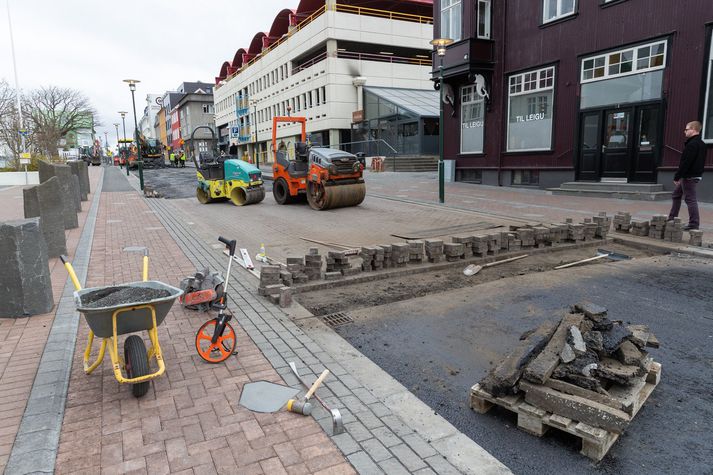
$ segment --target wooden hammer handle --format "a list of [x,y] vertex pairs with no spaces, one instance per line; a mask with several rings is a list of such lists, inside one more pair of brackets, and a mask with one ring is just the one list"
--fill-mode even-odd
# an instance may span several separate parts
[[309,389],[307,393],[305,395],[305,400],[309,400],[317,389],[321,384],[325,378],[329,375],[329,370],[325,369],[318,378]]

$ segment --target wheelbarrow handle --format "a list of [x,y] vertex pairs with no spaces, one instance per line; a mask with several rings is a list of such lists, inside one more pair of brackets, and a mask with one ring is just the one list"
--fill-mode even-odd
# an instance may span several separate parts
[[60,259],[64,265],[72,281],[74,286],[77,291],[82,289],[81,285],[71,264],[69,261],[67,256],[60,255]]

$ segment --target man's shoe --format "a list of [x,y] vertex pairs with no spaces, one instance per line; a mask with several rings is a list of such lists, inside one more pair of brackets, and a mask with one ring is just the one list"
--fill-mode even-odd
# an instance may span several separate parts
[[692,225],[688,224],[683,229],[686,231],[694,230],[698,230],[699,228],[699,226]]

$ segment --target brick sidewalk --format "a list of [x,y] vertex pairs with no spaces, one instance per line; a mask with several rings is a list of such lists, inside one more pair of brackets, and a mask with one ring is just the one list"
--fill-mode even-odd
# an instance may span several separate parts
[[[354,473],[352,467],[314,419],[285,412],[270,414],[253,413],[237,404],[242,385],[250,381],[265,380],[284,384],[282,378],[242,329],[237,327],[239,355],[222,364],[210,365],[200,359],[194,349],[194,333],[208,315],[184,310],[176,303],[158,331],[167,368],[165,374],[154,381],[148,394],[139,400],[132,397],[129,386],[121,386],[115,381],[108,356],[100,367],[91,375],[85,375],[82,369],[82,356],[88,330],[83,318],[80,325],[56,464],[56,473],[125,473],[129,472],[156,473]],[[193,266],[140,196],[133,193],[104,193],[101,198],[87,280],[88,287],[140,280],[141,255],[121,251],[126,246],[147,246],[150,251],[150,278],[175,285],[185,276],[196,272]]]
[[[12,449],[43,352],[67,278],[67,272],[58,258],[49,259],[53,297],[55,305],[50,313],[24,318],[0,318],[0,472],[4,471]],[[18,186],[2,190],[0,196],[3,201],[13,205],[0,207],[0,221],[23,219],[22,188]],[[67,248],[69,256],[73,257],[88,214],[89,207],[95,193],[91,193],[86,202],[82,202],[82,212],[78,214],[79,227],[66,231]],[[98,170],[90,174],[91,189],[95,191],[100,174]]]

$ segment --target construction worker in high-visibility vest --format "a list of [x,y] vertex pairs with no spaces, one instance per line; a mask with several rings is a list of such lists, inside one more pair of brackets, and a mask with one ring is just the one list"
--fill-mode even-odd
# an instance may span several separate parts
[[185,168],[186,162],[186,155],[184,150],[181,150],[180,156],[179,158],[180,162],[180,166],[181,168]]
[[175,167],[176,163],[176,157],[173,151],[171,151],[169,155],[170,166],[173,167]]

